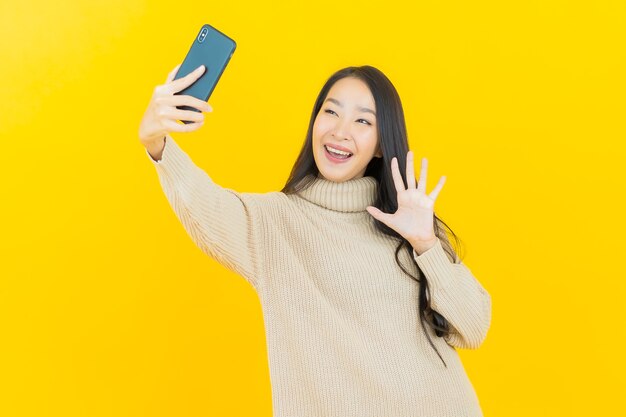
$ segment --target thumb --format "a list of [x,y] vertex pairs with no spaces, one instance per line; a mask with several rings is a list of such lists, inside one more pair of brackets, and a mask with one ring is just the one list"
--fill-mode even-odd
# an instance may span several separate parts
[[174,93],[180,92],[182,90],[192,84],[198,79],[202,76],[206,69],[206,68],[203,64],[181,78],[171,81],[170,86]]
[[166,81],[166,83],[168,83],[172,81],[177,74],[178,71],[181,65],[182,64],[178,64],[168,75]]
[[387,221],[390,216],[389,214],[383,212],[377,208],[373,206],[367,206],[366,209],[374,218],[382,222],[387,225],[388,225]]

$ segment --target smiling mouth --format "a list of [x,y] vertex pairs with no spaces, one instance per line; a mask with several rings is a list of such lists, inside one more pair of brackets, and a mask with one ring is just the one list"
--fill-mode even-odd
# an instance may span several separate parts
[[329,151],[329,146],[328,148],[325,144],[324,146],[326,154],[333,158],[339,160],[346,160],[353,156],[352,152],[351,154],[350,152],[349,155],[345,155],[336,153]]

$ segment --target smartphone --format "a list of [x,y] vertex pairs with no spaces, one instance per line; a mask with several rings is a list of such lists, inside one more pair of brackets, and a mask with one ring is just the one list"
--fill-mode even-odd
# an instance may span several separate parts
[[[190,95],[207,102],[234,52],[236,47],[236,42],[225,34],[208,24],[204,24],[200,29],[176,75],[174,80],[184,77],[193,71],[201,65],[205,65],[205,72],[192,84],[186,88],[180,91],[175,93],[175,95]],[[184,110],[201,111],[193,107],[184,105],[182,106],[175,106],[179,109]],[[193,121],[181,120],[184,124],[194,123]]]

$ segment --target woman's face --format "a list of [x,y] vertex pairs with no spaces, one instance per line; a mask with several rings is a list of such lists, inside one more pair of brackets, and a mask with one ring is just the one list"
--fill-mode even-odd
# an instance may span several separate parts
[[[383,157],[379,147],[378,140],[374,99],[366,83],[353,77],[345,77],[336,82],[330,89],[314,122],[312,136],[313,153],[316,164],[322,178],[335,182],[342,182],[363,177],[367,166],[373,157]],[[327,147],[332,147],[352,154],[348,158],[328,152]]]

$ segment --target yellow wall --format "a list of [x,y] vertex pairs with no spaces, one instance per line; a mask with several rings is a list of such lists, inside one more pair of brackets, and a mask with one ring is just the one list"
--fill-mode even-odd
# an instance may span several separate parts
[[481,349],[459,351],[487,416],[612,416],[624,409],[626,363],[623,355],[626,286],[622,263],[624,226],[625,5],[618,1],[495,1],[397,2],[389,1],[241,2],[108,0],[94,1],[3,1],[0,7],[0,146],[1,216],[0,271],[0,416],[271,416],[271,398],[261,307],[251,286],[200,252],[175,218],[138,139],[138,126],[153,90],[184,57],[199,27],[208,22],[234,38],[239,45],[210,102],[214,109],[199,132],[173,135],[181,145],[220,185],[249,193],[281,189],[302,144],[315,96],[328,76],[343,66],[370,64],[386,72],[401,94],[415,160],[429,157],[429,191],[442,174],[448,177],[434,209],[465,242],[465,262],[493,296],[493,322]]

